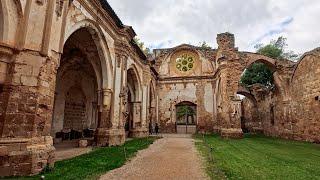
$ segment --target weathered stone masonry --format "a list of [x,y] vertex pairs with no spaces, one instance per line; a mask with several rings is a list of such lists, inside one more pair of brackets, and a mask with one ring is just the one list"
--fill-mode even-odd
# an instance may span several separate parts
[[[159,125],[160,132],[171,133],[183,132],[218,133],[227,138],[242,138],[244,129],[250,132],[261,132],[266,135],[305,141],[320,142],[320,50],[316,49],[304,54],[298,63],[285,60],[276,60],[255,53],[241,52],[236,48],[234,35],[229,33],[218,34],[217,39],[218,49],[208,49],[184,44],[173,48],[154,50],[153,55],[147,58],[134,41],[136,34],[132,27],[124,25],[105,0],[1,0],[0,5],[0,176],[13,176],[32,175],[41,172],[45,167],[54,165],[54,144],[59,142],[58,133],[74,131],[81,133],[89,129],[94,131],[93,144],[99,146],[108,146],[119,145],[125,142],[126,137],[147,137],[149,125]],[[248,89],[241,86],[239,81],[243,72],[255,62],[262,62],[272,69],[276,87],[272,89],[258,85],[254,85]],[[185,116],[179,117],[179,107],[189,106],[189,112]],[[238,94],[245,95],[245,99],[241,100]]]
[[136,100],[141,102],[137,110],[141,115],[134,119],[137,125],[130,129],[132,136],[147,136],[147,111],[148,105],[146,99],[148,93],[146,89],[150,86],[151,74],[149,79],[142,78],[146,74],[150,73],[145,56],[133,41],[135,33],[131,26],[124,26],[106,1],[92,0],[63,1],[53,0],[48,1],[38,0],[21,1],[17,0],[5,0],[0,2],[0,74],[0,107],[0,176],[38,174],[45,166],[52,166],[54,162],[54,149],[53,142],[56,138],[56,133],[68,129],[81,131],[86,128],[96,129],[95,139],[98,146],[123,144],[125,140],[125,131],[124,127],[126,99],[121,100],[121,94],[126,85],[127,69],[134,68],[139,84],[137,84],[139,95]]

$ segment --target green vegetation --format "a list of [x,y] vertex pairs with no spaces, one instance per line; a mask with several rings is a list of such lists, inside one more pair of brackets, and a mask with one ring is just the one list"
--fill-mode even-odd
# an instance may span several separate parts
[[240,83],[246,87],[247,86],[248,86],[259,83],[264,85],[268,87],[273,85],[273,74],[272,72],[265,64],[261,63],[254,63],[250,68],[246,69],[245,73],[243,74],[241,78]]
[[134,40],[135,42],[140,48],[142,50],[146,56],[150,55],[151,53],[151,52],[150,48],[146,47],[145,46],[144,42],[142,42],[139,38],[135,37]]
[[194,107],[187,105],[178,106],[177,107],[177,114],[176,112],[177,120],[177,124],[180,125],[186,125],[186,124],[190,125],[194,125],[195,123],[195,117],[196,113]]
[[204,42],[200,42],[198,46],[203,50],[211,50],[212,48],[209,44],[208,45],[206,41],[202,41]]
[[184,106],[178,106],[177,109],[177,117],[179,118],[188,116],[195,115],[195,112],[193,108],[187,105],[182,105]]
[[[216,135],[207,135],[203,138],[200,134],[195,137],[198,140],[196,144],[201,153],[207,159],[207,171],[212,179],[247,179],[251,180],[260,179],[280,179],[284,180],[301,179],[320,179],[320,146],[316,144],[271,138],[258,135],[246,135],[244,139],[238,140],[225,140]],[[212,155],[214,162],[210,161],[210,154]],[[212,147],[213,151],[210,153],[209,148]],[[202,140],[204,139],[206,143]]]
[[126,161],[134,156],[138,151],[146,148],[156,140],[156,138],[148,138],[134,139],[127,142],[122,146],[113,147],[97,148],[91,152],[71,159],[57,162],[55,164],[54,170],[43,173],[37,176],[31,177],[26,177],[22,179],[40,179],[41,176],[44,175],[46,179],[83,179],[97,179],[101,175],[105,173],[110,170],[118,168],[125,164]]
[[[246,87],[254,84],[258,83],[262,84],[266,86],[272,86],[273,84],[273,78],[271,70],[265,64],[261,63],[254,63],[252,66],[247,69],[241,78],[240,83]],[[256,45],[255,48],[257,49],[257,53],[261,54],[274,59],[285,59],[296,60],[299,56],[292,51],[286,51],[287,44],[286,42],[286,38],[282,37],[280,37],[276,40],[272,40],[269,44],[265,45],[261,44]]]
[[271,42],[270,43],[265,45],[261,44],[256,45],[255,48],[257,49],[257,53],[267,56],[274,59],[284,59],[295,60],[300,56],[292,51],[287,51],[286,49],[288,45],[287,42],[286,44],[287,39],[281,36],[276,40],[271,40]]

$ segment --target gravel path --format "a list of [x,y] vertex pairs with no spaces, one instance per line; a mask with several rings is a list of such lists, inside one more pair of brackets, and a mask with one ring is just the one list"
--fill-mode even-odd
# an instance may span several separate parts
[[109,172],[101,177],[102,180],[162,180],[197,180],[208,179],[203,168],[202,164],[202,160],[196,149],[194,144],[194,140],[190,136],[186,135],[164,135],[164,138],[158,140],[147,149],[140,151],[135,158],[122,167]]

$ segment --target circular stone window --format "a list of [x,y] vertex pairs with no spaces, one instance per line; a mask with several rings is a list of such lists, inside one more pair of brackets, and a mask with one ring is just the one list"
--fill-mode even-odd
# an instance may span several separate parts
[[176,67],[179,71],[186,72],[192,70],[194,66],[194,57],[188,54],[184,54],[180,55],[180,56],[176,58]]

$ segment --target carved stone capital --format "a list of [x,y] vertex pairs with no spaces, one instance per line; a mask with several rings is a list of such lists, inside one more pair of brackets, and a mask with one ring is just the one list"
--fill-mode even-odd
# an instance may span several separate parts
[[111,89],[104,89],[102,90],[103,98],[103,106],[106,107],[110,107],[111,105],[112,93],[113,93]]

